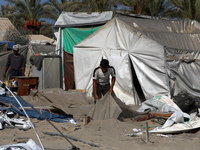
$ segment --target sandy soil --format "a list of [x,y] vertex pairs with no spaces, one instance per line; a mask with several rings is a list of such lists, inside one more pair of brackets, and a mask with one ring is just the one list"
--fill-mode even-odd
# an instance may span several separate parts
[[[48,132],[55,134],[59,134],[48,122],[44,120],[40,121],[36,119],[31,119],[40,138],[45,149],[54,150],[65,150],[69,148],[72,144],[82,150],[138,150],[169,150],[167,149],[176,150],[180,149],[185,150],[195,150],[199,149],[200,145],[200,134],[199,129],[189,133],[173,134],[172,137],[163,137],[156,134],[150,134],[148,144],[146,141],[146,133],[136,136],[131,137],[129,136],[125,136],[125,134],[133,134],[133,128],[140,129],[145,132],[145,124],[147,121],[135,122],[130,119],[123,120],[123,122],[115,119],[107,120],[92,120],[88,125],[84,125],[83,121],[77,121],[77,125],[70,123],[60,123],[52,122],[64,135],[71,136],[82,141],[76,141],[68,139],[71,143],[71,144],[64,138],[60,136],[52,136],[43,133]],[[33,129],[30,129],[26,131],[16,128],[12,129],[10,128],[6,128],[0,131],[0,145],[9,144],[21,143],[26,143],[30,138],[39,145],[40,145],[36,136]],[[149,120],[148,121],[149,128],[150,130],[159,125]],[[92,146],[87,143],[92,143]]]

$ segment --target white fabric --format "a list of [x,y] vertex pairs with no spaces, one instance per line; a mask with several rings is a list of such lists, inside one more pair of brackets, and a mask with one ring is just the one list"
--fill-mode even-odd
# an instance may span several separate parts
[[189,115],[191,116],[191,121],[182,123],[178,123],[171,125],[173,126],[163,127],[158,127],[150,131],[150,133],[161,133],[165,134],[176,133],[188,132],[195,129],[200,128],[200,118],[196,116],[196,113],[195,116],[193,116],[191,115],[195,115],[193,114]]
[[62,12],[62,13],[59,17],[55,24],[55,26],[59,27],[60,26],[68,26],[75,25],[80,24],[78,25],[88,24],[92,24],[100,22],[104,22],[110,20],[112,18],[113,12],[111,11],[105,11],[100,13],[98,12],[94,12],[90,13],[84,12],[79,13],[69,12]]
[[75,80],[77,89],[86,89],[86,94],[91,96],[93,88],[92,85],[92,74],[95,67],[99,66],[102,56],[109,60],[109,64],[115,68],[116,74],[116,82],[114,88],[116,95],[127,105],[131,104],[136,105],[140,104],[140,102],[137,93],[133,84],[133,79],[131,65],[132,63],[141,86],[144,93],[146,99],[152,98],[156,95],[169,95],[169,91],[168,80],[165,69],[164,48],[163,46],[148,38],[140,33],[136,31],[128,25],[117,18],[115,18],[109,22],[90,36],[75,46],[74,47],[74,58]]
[[9,150],[7,149],[12,150],[22,150],[20,149],[27,150],[42,150],[32,139],[28,139],[30,140],[26,143],[22,143],[12,144],[0,146],[0,150]]
[[151,109],[151,111],[157,112],[155,111],[162,112],[172,112],[174,113],[170,116],[162,127],[163,128],[165,128],[171,126],[175,123],[184,123],[184,118],[188,118],[189,120],[191,119],[189,115],[181,111],[181,110],[171,99],[164,96],[159,96],[161,97],[156,100],[155,97],[151,99],[147,100],[143,102],[141,107],[136,111],[140,112],[144,112],[147,109]]

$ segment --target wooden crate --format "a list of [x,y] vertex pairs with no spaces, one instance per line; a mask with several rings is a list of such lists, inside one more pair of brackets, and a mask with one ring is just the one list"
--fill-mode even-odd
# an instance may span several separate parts
[[15,77],[12,79],[17,80],[17,84],[18,88],[17,93],[18,96],[24,96],[29,95],[29,94],[32,89],[35,90],[37,89],[38,83],[38,78],[40,77],[32,77],[18,76],[19,77]]

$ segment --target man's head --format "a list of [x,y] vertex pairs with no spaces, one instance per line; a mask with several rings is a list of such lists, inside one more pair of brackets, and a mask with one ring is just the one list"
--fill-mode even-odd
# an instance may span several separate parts
[[18,43],[17,45],[13,45],[12,51],[13,49],[14,54],[18,54],[18,53],[20,46]]
[[106,59],[102,59],[100,65],[101,69],[104,73],[108,71],[107,70],[109,66],[109,61]]

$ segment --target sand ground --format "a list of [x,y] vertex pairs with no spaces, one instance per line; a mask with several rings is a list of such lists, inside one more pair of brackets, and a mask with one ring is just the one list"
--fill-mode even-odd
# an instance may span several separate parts
[[[53,128],[54,127],[44,120],[31,119],[40,138],[45,149],[54,150],[67,150],[72,144],[82,150],[145,150],[180,150],[195,150],[199,149],[200,145],[200,134],[199,130],[195,130],[191,132],[187,133],[174,134],[167,137],[160,136],[156,134],[149,134],[149,141],[147,144],[146,133],[144,133],[138,136],[125,136],[125,134],[133,134],[133,128],[137,129],[141,129],[141,131],[146,131],[145,125],[147,121],[135,122],[130,119],[125,119],[123,122],[116,119],[106,120],[92,120],[89,124],[85,125],[83,121],[77,121],[77,124],[67,123],[60,123],[52,122],[64,135],[71,136],[77,139],[83,141],[76,141],[68,139],[71,143],[71,144],[64,138],[60,136],[53,136],[43,133],[46,132],[55,134],[59,134],[58,131]],[[25,143],[31,138],[36,144],[40,145],[38,140],[35,134],[33,128],[26,131],[15,128],[6,128],[0,131],[0,145],[21,143]],[[153,128],[159,124],[155,123],[148,119],[149,130],[153,129]],[[92,143],[92,146],[87,143]]]

